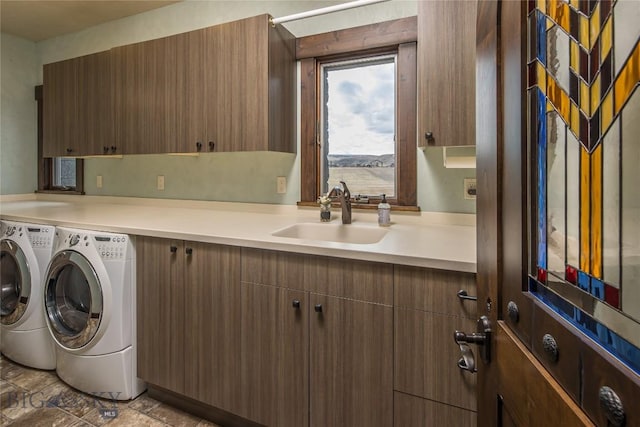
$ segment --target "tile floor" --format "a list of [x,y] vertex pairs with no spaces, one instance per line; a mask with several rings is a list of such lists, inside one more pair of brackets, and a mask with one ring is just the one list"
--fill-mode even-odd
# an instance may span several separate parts
[[[44,371],[28,368],[17,364],[0,355],[0,426],[51,427],[59,426],[63,427],[108,426],[142,426],[219,427],[214,424],[174,408],[151,398],[145,393],[131,401],[116,401],[101,399],[85,394],[69,387],[58,378],[53,371]],[[117,416],[113,417],[113,410],[117,410]]]

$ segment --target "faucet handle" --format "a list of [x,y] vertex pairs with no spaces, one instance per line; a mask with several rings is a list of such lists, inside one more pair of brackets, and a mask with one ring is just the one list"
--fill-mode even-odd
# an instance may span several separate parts
[[340,181],[343,187],[343,192],[345,199],[345,200],[349,201],[351,197],[350,192],[348,188],[346,183],[344,181]]

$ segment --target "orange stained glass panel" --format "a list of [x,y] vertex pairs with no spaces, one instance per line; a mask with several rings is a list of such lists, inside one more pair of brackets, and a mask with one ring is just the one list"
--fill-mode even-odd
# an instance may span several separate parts
[[589,37],[590,30],[589,23],[589,18],[585,17],[586,16],[579,14],[579,40],[580,44],[586,48],[586,50],[590,50],[591,44],[590,46]]
[[601,92],[600,94],[601,79],[599,74],[596,79],[592,84],[590,89],[591,111],[594,112],[596,111],[598,106],[600,102],[600,98]]
[[591,114],[590,109],[590,94],[589,87],[584,81],[580,80],[580,107],[584,113],[588,116]]
[[590,273],[590,180],[591,176],[590,171],[590,156],[585,147],[581,145],[580,148],[580,269],[586,273]]
[[564,29],[567,34],[571,33],[570,32],[569,21],[569,5],[561,0],[549,0],[547,5],[548,11],[548,15],[559,25]]
[[546,112],[550,112],[554,110],[553,104],[551,102],[547,101],[547,103]]
[[590,40],[593,45],[597,39],[600,33],[600,3],[598,2],[595,7],[590,18]]
[[539,61],[536,61],[537,67],[536,65],[537,71],[537,83],[539,87],[546,96],[546,71],[545,69]]
[[537,9],[539,9],[542,13],[546,14],[546,0],[537,0],[536,5]]
[[602,102],[600,112],[601,110],[601,125],[602,135],[604,135],[608,129],[612,122],[613,118],[613,91],[609,91]]
[[570,4],[572,5],[574,9],[579,10],[579,0],[570,0]]
[[573,70],[578,74],[579,74],[580,67],[579,69],[580,61],[580,49],[578,43],[572,39],[571,38],[570,45],[570,65]]
[[556,109],[564,119],[565,123],[570,123],[570,103],[568,95],[557,84],[553,78],[547,78],[547,96]]
[[638,43],[629,59],[620,72],[614,84],[614,115],[618,113],[640,80],[640,43]]
[[600,47],[601,51],[600,56],[601,59],[605,59],[610,51],[612,46],[612,19],[613,18],[609,17],[604,25],[603,29],[601,33],[600,43]]
[[591,251],[591,274],[598,278],[602,279],[602,201],[603,197],[602,190],[602,144],[599,144],[591,155]]
[[580,120],[580,115],[578,106],[575,103],[571,102],[570,111],[571,118],[570,119],[570,127],[575,136],[579,138],[579,134],[580,134],[579,130]]

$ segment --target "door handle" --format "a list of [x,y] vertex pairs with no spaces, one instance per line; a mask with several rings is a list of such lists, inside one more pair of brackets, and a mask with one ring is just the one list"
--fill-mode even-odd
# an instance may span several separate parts
[[462,356],[458,362],[458,366],[463,369],[473,372],[477,371],[473,354],[469,344],[474,344],[478,345],[481,358],[485,364],[489,364],[491,360],[491,323],[487,316],[481,316],[477,322],[477,331],[470,334],[456,330],[453,335],[455,343],[460,346]]

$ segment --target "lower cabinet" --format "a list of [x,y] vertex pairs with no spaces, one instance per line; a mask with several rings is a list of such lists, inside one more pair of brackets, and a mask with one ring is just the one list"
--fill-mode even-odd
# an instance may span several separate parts
[[[317,270],[320,263],[334,280],[353,281],[353,276],[370,269],[365,263],[355,261],[346,263],[328,258],[243,249],[242,312],[242,368],[243,410],[240,415],[250,420],[269,426],[392,426],[393,420],[393,306],[341,297],[337,285]],[[338,296],[316,293],[323,289]]]
[[137,315],[138,375],[148,383],[261,425],[285,427],[380,426],[474,425],[475,415],[475,375],[457,368],[458,349],[452,339],[453,329],[473,330],[476,305],[456,298],[458,288],[474,294],[475,275],[334,258],[147,237],[137,238]]
[[240,286],[240,248],[226,246],[146,237],[139,237],[136,241],[137,265],[137,345],[138,375],[149,383],[234,413],[240,410],[240,367],[241,335]]

